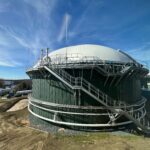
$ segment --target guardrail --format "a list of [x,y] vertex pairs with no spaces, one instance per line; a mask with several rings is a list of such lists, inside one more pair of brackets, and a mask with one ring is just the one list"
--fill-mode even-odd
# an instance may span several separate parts
[[[113,99],[103,92],[81,77],[73,77],[68,73],[61,68],[56,64],[46,64],[42,65],[42,63],[39,67],[39,69],[41,68],[45,68],[47,71],[51,73],[67,85],[71,88],[74,89],[80,89],[95,99],[111,111],[117,114],[123,115],[126,116],[129,120],[134,121],[132,122],[144,132],[142,133],[150,134],[149,123],[150,125],[149,121],[143,121],[145,116],[146,112],[144,113],[142,112],[135,116],[131,108],[130,110],[125,102],[119,102]],[[126,64],[124,68],[123,66],[123,70],[125,67],[125,72],[130,69],[130,67],[126,68]],[[122,106],[121,105],[124,107],[117,109],[114,108],[117,106]],[[142,119],[141,117],[142,115]],[[127,112],[128,111],[130,112]],[[142,124],[143,123],[145,124]]]

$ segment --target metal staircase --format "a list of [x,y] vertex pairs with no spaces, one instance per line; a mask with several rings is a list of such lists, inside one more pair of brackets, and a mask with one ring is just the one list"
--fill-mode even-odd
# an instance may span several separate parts
[[[145,116],[146,112],[142,112],[134,113],[131,109],[129,110],[126,104],[122,102],[119,102],[114,100],[106,94],[97,88],[87,81],[81,77],[73,77],[65,71],[53,65],[49,66],[42,66],[42,67],[53,75],[58,79],[64,83],[69,87],[72,89],[80,89],[89,95],[97,101],[103,105],[109,110],[114,113],[120,115],[120,116],[123,115],[130,120],[137,126],[139,130],[145,134],[150,134],[149,122],[146,122],[143,117]],[[126,69],[125,70],[125,71],[129,69],[130,68]],[[121,107],[122,106],[124,107]]]
[[[82,90],[89,95],[101,103],[105,106],[107,107],[107,105],[114,106],[114,104],[120,106],[122,105],[123,106],[126,104],[124,103],[119,101],[119,102],[114,100],[103,92],[86,80],[84,78],[80,77],[73,77],[65,71],[64,70],[53,67],[50,67],[44,66],[44,68],[60,80],[72,89],[80,89]],[[104,102],[100,100],[103,99],[104,101]]]
[[128,64],[128,63],[121,66],[107,65],[103,67],[101,66],[96,65],[94,69],[99,73],[105,75],[106,77],[106,78],[104,83],[105,87],[108,82],[110,77],[112,78],[111,81],[110,83],[109,81],[109,85],[110,87],[113,83],[114,84],[118,85],[121,80],[126,74],[127,73],[133,68],[133,66]]
[[119,76],[123,75],[129,71],[129,70],[133,67],[128,65],[128,64],[123,65],[118,67],[111,65],[113,66],[109,65],[106,67],[102,67],[97,65],[95,66],[95,70],[100,73],[104,72],[102,73],[105,74],[107,76]]

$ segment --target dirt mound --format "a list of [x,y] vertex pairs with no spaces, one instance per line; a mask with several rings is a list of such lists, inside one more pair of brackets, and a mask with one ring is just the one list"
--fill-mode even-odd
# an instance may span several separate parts
[[[108,149],[121,150],[139,150],[143,149],[145,150],[149,150],[150,146],[150,139],[139,136],[127,136],[114,135],[110,133],[92,133],[88,134],[86,133],[82,135],[76,135],[72,136],[64,135],[63,132],[57,134],[58,135],[53,135],[48,133],[39,131],[29,127],[28,115],[28,111],[26,107],[25,109],[19,110],[18,111],[6,112],[0,113],[0,150],[80,150],[78,149],[87,150],[104,150]],[[63,131],[63,129],[59,130]]]
[[28,99],[23,99],[21,100],[14,105],[9,109],[6,111],[8,112],[20,110],[26,108],[28,104]]
[[13,99],[6,100],[1,102],[0,100],[1,103],[0,104],[0,112],[5,112],[9,109],[14,105],[19,102],[19,101],[23,99],[27,99],[26,95],[25,97],[11,98]]
[[25,109],[17,111],[0,113],[0,150],[37,150],[37,149],[41,150],[43,143],[46,139],[48,134],[40,131],[29,128],[28,113],[27,108],[25,108]]

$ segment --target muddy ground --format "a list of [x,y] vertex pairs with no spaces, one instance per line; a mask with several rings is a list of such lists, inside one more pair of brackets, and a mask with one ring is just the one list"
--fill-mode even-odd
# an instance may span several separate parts
[[[28,114],[27,108],[24,108],[26,109],[10,112],[1,112],[0,115],[0,150],[81,150],[109,150],[107,149],[114,150],[150,150],[150,138],[144,138],[143,136],[127,135],[107,133],[95,133],[70,136],[68,135],[63,135],[63,133],[59,133],[54,135],[52,134],[33,129],[29,127]],[[0,106],[1,107],[2,103]]]

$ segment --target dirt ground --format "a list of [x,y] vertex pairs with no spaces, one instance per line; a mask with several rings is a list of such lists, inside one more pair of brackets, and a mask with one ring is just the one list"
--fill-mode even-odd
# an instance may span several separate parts
[[109,150],[107,149],[114,150],[150,150],[150,138],[145,138],[141,136],[129,135],[116,135],[109,133],[94,133],[79,135],[70,136],[68,135],[63,135],[63,133],[59,133],[54,135],[44,132],[39,131],[29,127],[28,114],[27,108],[24,108],[26,109],[10,112],[1,112],[0,115],[0,150]]

